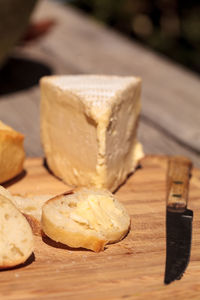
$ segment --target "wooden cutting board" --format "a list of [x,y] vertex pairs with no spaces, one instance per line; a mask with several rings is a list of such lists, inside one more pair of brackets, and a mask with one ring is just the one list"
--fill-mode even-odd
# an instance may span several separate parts
[[[191,299],[200,299],[200,174],[200,170],[193,170],[193,176],[191,181],[189,207],[194,213],[192,250],[190,263],[182,279],[167,286],[163,284],[165,261],[165,191],[166,157],[148,156],[142,160],[142,168],[138,169],[116,193],[117,198],[125,205],[131,216],[132,225],[131,230],[127,237],[119,243],[107,246],[104,252],[99,253],[78,249],[71,249],[63,245],[54,243],[49,240],[43,240],[39,237],[35,237],[35,248],[34,255],[23,267],[0,272],[0,299],[82,299],[94,300],[107,299],[153,299]],[[44,166],[42,158],[30,158],[25,162],[25,173],[6,185],[12,193],[55,194],[63,192],[70,188],[53,176]]]

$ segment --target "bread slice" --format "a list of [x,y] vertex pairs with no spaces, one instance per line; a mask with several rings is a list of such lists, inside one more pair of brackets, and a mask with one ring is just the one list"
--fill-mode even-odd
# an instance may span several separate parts
[[24,196],[20,195],[13,195],[6,189],[2,186],[0,184],[0,195],[2,195],[9,199],[24,215],[28,221],[31,226],[34,235],[41,235],[41,223],[42,207],[44,203],[48,200],[54,196],[52,195],[32,195],[28,194]]
[[0,185],[0,195],[1,195],[7,198],[11,201],[12,201],[12,194],[8,191],[10,190],[5,189],[4,187]]
[[41,235],[41,223],[42,207],[44,203],[48,200],[54,196],[52,195],[31,195],[29,194],[24,196],[20,195],[13,195],[6,189],[2,186],[0,184],[0,195],[2,195],[9,199],[24,215],[28,221],[32,228],[34,234],[37,235]]
[[0,183],[2,183],[9,180],[13,178],[20,173],[23,169],[23,165],[25,157],[24,147],[23,146],[24,136],[10,127],[6,125],[2,122],[0,120]]
[[57,242],[63,243],[71,247],[77,248],[81,247],[90,249],[96,252],[103,250],[106,244],[116,242],[120,240],[128,233],[130,226],[130,218],[124,207],[109,191],[100,189],[94,189],[80,188],[73,191],[61,195],[49,200],[43,205],[42,212],[42,229],[46,235]]
[[41,235],[41,223],[42,207],[46,201],[53,197],[50,195],[26,195],[25,197],[19,196],[14,196],[16,195],[12,196],[12,201],[16,206],[24,215],[28,221],[32,228],[34,235]]
[[33,251],[33,236],[31,228],[29,224],[26,219],[9,199],[2,195],[0,195],[0,208],[1,206],[0,213],[0,268],[9,268],[24,263],[29,257]]

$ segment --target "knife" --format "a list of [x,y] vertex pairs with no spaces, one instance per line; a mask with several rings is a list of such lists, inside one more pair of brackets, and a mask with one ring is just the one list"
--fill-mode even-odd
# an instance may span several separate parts
[[192,166],[192,162],[187,158],[178,156],[174,156],[169,158],[168,164],[167,179],[166,211],[166,259],[165,272],[164,283],[168,284],[175,280],[180,280],[189,262],[190,256],[191,245],[192,235],[192,229],[193,211],[188,209],[187,210],[188,199],[189,183],[191,175]]

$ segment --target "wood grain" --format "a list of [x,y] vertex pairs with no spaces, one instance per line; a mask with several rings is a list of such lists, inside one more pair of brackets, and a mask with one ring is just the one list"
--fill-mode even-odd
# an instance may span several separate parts
[[[165,212],[166,174],[166,156],[146,156],[142,162],[142,168],[138,169],[116,193],[116,197],[126,206],[132,221],[131,230],[126,238],[117,244],[109,245],[104,252],[96,253],[80,249],[74,250],[62,245],[54,243],[47,239],[43,241],[40,237],[35,237],[35,260],[21,268],[1,272],[0,281],[0,292],[1,298],[7,300],[32,299],[86,299],[90,300],[115,299],[161,299],[199,299],[200,295],[199,279],[200,275],[200,218],[200,170],[194,168],[191,182],[189,208],[194,211],[193,238],[191,261],[182,279],[167,286],[163,284],[165,264]],[[50,193],[60,193],[70,188],[49,173],[43,164],[43,160],[39,158],[27,160],[25,166],[26,173],[17,180],[11,182],[6,186],[14,193],[33,193],[37,194]]]
[[18,63],[22,59],[26,60],[26,73],[22,68],[20,63],[11,70],[12,77],[14,73],[23,82],[29,77],[36,78],[33,85],[9,94],[1,94],[0,101],[0,118],[18,130],[25,134],[25,146],[28,156],[42,156],[43,154],[40,142],[39,117],[39,104],[40,96],[37,82],[45,69],[57,74],[97,73],[127,75],[136,75],[142,77],[143,83],[142,108],[142,116],[139,131],[139,135],[146,153],[186,155],[192,159],[195,166],[200,167],[200,123],[199,112],[200,106],[199,97],[200,91],[199,78],[194,74],[188,71],[143,47],[137,43],[128,39],[96,22],[88,17],[66,5],[65,7],[59,3],[43,0],[39,4],[32,19],[37,20],[54,19],[56,24],[50,33],[43,38],[22,48],[18,47],[15,53]]

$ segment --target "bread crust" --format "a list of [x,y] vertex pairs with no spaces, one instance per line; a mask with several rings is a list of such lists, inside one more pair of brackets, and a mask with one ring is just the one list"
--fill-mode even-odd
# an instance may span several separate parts
[[24,148],[23,146],[24,140],[24,136],[20,133],[14,130],[0,121],[0,183],[6,182],[7,181],[13,178],[22,172],[25,156]]
[[42,236],[41,226],[41,222],[40,222],[33,216],[29,214],[23,213],[23,214],[26,218],[28,222],[32,229],[34,235],[38,236]]

